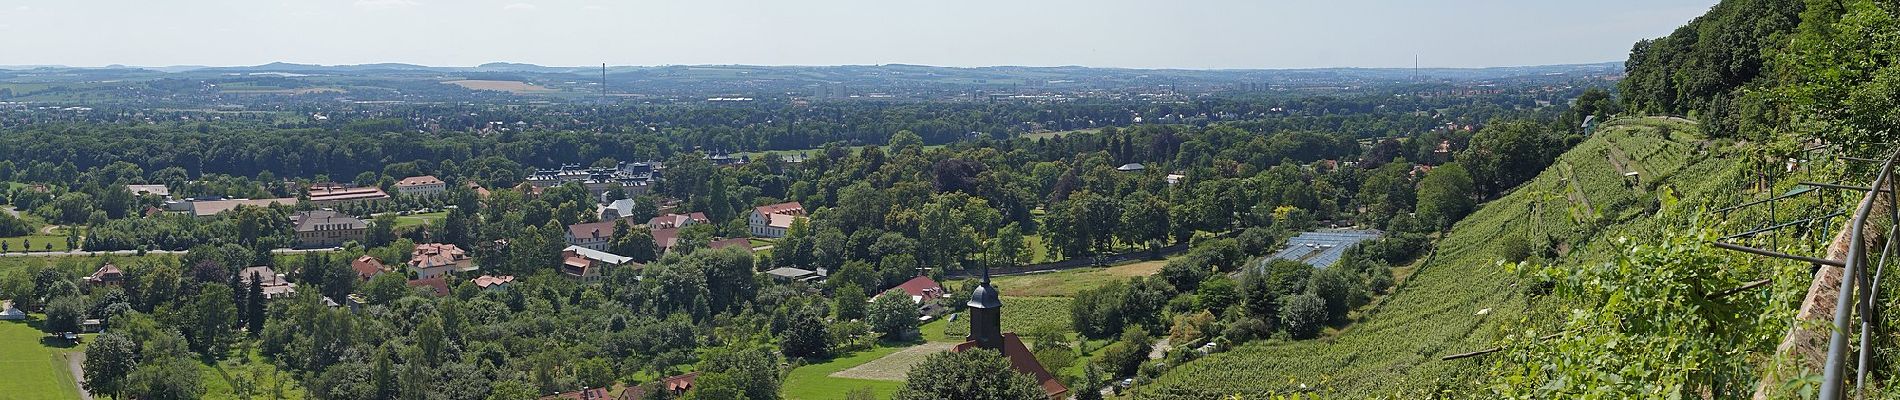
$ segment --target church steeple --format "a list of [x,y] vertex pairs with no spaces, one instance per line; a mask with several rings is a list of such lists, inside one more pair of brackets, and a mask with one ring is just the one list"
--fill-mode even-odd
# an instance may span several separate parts
[[1001,352],[1003,347],[1003,338],[1000,325],[1000,310],[1002,305],[998,291],[991,283],[988,265],[983,269],[981,282],[972,294],[971,299],[965,304],[970,308],[971,318],[971,325],[970,334],[966,339],[977,343],[979,347],[994,350]]

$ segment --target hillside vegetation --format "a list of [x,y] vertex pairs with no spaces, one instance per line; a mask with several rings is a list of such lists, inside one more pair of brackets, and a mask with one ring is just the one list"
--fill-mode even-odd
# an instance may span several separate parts
[[[1693,123],[1658,119],[1626,119],[1607,124],[1600,132],[1568,152],[1535,179],[1462,220],[1439,242],[1435,255],[1417,264],[1417,270],[1388,300],[1363,311],[1369,315],[1334,337],[1315,341],[1274,341],[1252,344],[1176,367],[1136,392],[1139,398],[1210,398],[1231,394],[1258,395],[1310,390],[1355,397],[1468,390],[1481,384],[1489,363],[1482,358],[1440,362],[1442,356],[1492,347],[1524,326],[1548,325],[1524,287],[1527,282],[1500,262],[1507,250],[1521,240],[1533,259],[1547,259],[1559,266],[1602,262],[1621,248],[1609,239],[1622,236],[1651,236],[1690,224],[1687,210],[1732,202],[1743,180],[1737,159],[1702,139]],[[1630,183],[1625,172],[1639,172],[1641,183]],[[1655,211],[1672,202],[1660,218]]]

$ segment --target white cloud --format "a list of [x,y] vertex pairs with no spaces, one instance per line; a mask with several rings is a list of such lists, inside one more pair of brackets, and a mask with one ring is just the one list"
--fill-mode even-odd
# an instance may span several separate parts
[[421,4],[416,1],[412,0],[356,0],[353,4],[354,7],[365,9],[388,9],[412,7]]
[[520,10],[524,11],[529,10],[534,10],[538,8],[538,7],[532,4],[524,3],[512,3],[514,4],[509,4],[503,7],[504,10]]

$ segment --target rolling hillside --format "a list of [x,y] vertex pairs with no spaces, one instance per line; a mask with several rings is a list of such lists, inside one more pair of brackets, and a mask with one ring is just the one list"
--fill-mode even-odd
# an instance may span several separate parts
[[[1658,119],[1626,119],[1607,124],[1595,135],[1563,155],[1537,178],[1461,220],[1388,300],[1363,311],[1368,316],[1333,337],[1310,341],[1254,343],[1178,366],[1135,392],[1137,398],[1214,398],[1235,393],[1257,398],[1267,394],[1306,391],[1351,397],[1469,393],[1491,364],[1482,358],[1440,362],[1442,356],[1492,347],[1515,326],[1548,324],[1520,287],[1520,279],[1500,264],[1501,244],[1511,237],[1525,237],[1535,253],[1549,252],[1560,266],[1601,261],[1614,250],[1611,238],[1650,235],[1689,223],[1685,213],[1669,213],[1668,221],[1653,216],[1661,197],[1680,197],[1675,209],[1692,210],[1709,204],[1731,204],[1742,186],[1737,159],[1701,140],[1693,123]],[[1627,172],[1636,172],[1642,182],[1628,181]]]

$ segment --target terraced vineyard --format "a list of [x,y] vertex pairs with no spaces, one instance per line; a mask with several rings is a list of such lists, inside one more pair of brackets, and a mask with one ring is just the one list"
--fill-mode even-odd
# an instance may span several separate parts
[[[1490,202],[1458,224],[1438,245],[1434,254],[1386,300],[1365,311],[1368,316],[1333,337],[1316,340],[1258,342],[1176,367],[1135,392],[1137,398],[1218,398],[1235,393],[1251,398],[1277,393],[1312,391],[1343,397],[1401,396],[1410,397],[1470,391],[1490,364],[1482,358],[1440,362],[1442,356],[1492,347],[1516,327],[1551,324],[1520,288],[1519,278],[1500,264],[1498,246],[1502,237],[1525,236],[1538,250],[1551,249],[1561,266],[1600,261],[1616,248],[1610,240],[1620,236],[1641,236],[1688,224],[1691,212],[1671,212],[1657,218],[1655,210],[1667,203],[1672,211],[1731,204],[1741,195],[1734,189],[1746,186],[1736,157],[1724,157],[1722,149],[1704,149],[1708,144],[1694,142],[1695,126],[1681,122],[1653,120],[1625,120],[1607,124],[1594,136],[1562,156],[1552,168],[1510,194]],[[1626,178],[1619,168],[1643,171],[1640,184]],[[1612,148],[1621,159],[1623,165],[1611,165]],[[1682,202],[1658,200],[1665,192]],[[1589,198],[1587,205],[1575,200],[1574,193]]]

